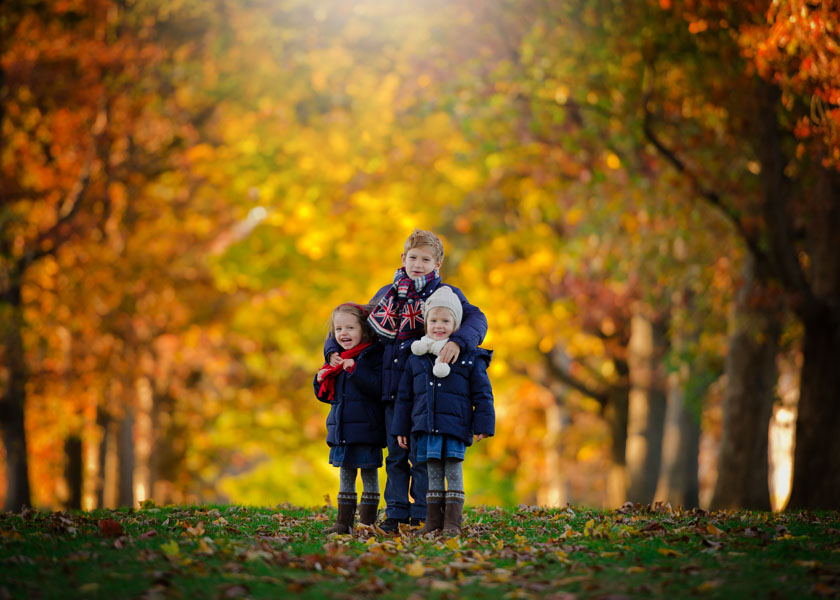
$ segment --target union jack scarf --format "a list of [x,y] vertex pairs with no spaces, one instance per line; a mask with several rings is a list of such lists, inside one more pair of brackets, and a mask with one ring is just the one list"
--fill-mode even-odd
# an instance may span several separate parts
[[440,274],[438,270],[434,270],[425,276],[413,279],[408,276],[403,267],[396,271],[392,286],[379,301],[368,317],[368,322],[376,333],[385,338],[401,340],[416,337],[422,333],[424,325],[422,310],[424,298],[429,295],[427,291],[424,295],[423,290],[431,290],[437,287],[440,280]]

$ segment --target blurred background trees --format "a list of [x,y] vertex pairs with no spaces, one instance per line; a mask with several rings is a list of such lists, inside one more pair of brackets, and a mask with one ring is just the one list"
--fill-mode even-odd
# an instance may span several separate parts
[[840,57],[837,2],[590,1],[422,2],[413,3],[261,1],[206,3],[98,0],[89,2],[5,3],[2,18],[2,203],[0,207],[0,408],[6,508],[132,504],[143,500],[319,503],[335,470],[327,466],[322,407],[310,394],[329,313],[342,300],[364,301],[393,274],[404,239],[415,226],[439,233],[447,246],[443,274],[489,316],[498,436],[472,448],[466,480],[476,502],[619,505],[625,501],[777,509],[788,499],[797,507],[840,507],[838,468],[840,329],[840,192]]

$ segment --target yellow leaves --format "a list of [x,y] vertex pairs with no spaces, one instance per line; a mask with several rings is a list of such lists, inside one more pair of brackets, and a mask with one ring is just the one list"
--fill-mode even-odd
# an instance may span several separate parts
[[446,541],[443,545],[447,548],[451,550],[461,550],[461,541],[459,537],[452,537]]
[[449,114],[439,111],[428,116],[424,122],[424,128],[430,138],[445,139],[450,136],[453,130],[453,124]]
[[605,161],[607,166],[611,169],[616,170],[621,167],[621,161],[619,157],[613,152],[608,152],[605,157]]
[[323,256],[326,249],[326,234],[318,230],[312,230],[296,240],[295,246],[299,253],[307,256],[313,260],[318,260]]
[[718,579],[706,581],[695,587],[694,590],[701,593],[713,591],[720,587],[724,581]]
[[792,564],[810,569],[816,568],[820,565],[819,561],[813,560],[794,560]]
[[547,248],[540,248],[531,254],[528,260],[529,263],[532,268],[537,271],[543,271],[557,263],[557,258],[555,254]]
[[434,164],[435,169],[443,174],[459,189],[465,191],[469,191],[475,188],[479,181],[479,174],[474,168],[461,166],[449,158],[443,159],[436,160]]
[[681,557],[685,555],[671,548],[661,548],[657,549],[658,553],[664,556],[677,557]]
[[602,376],[606,379],[611,379],[616,373],[614,362],[611,360],[606,360],[601,363],[599,370]]
[[603,453],[601,445],[596,443],[585,443],[580,448],[576,454],[576,460],[580,462],[587,462],[597,458]]
[[180,548],[178,543],[175,539],[170,539],[169,541],[164,543],[160,545],[160,549],[168,559],[177,559],[181,557]]
[[424,564],[418,560],[416,560],[408,565],[405,570],[406,574],[412,577],[420,577],[424,574],[426,570]]

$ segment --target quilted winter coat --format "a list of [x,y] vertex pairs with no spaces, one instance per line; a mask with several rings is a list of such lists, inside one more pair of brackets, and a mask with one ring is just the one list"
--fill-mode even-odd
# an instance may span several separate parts
[[410,355],[401,381],[392,424],[392,434],[399,436],[407,436],[411,433],[433,433],[454,436],[470,446],[474,434],[494,435],[495,431],[495,416],[491,386],[486,370],[493,352],[480,348],[473,351],[461,355],[451,369],[449,375],[441,378],[434,376],[432,369],[436,358],[432,355]]
[[386,447],[384,408],[380,400],[382,355],[383,351],[381,344],[375,343],[363,351],[355,360],[355,368],[351,374],[344,371],[335,376],[334,398],[332,402],[318,394],[320,384],[317,380],[317,375],[313,382],[316,397],[323,402],[332,404],[327,419],[327,445],[332,446],[343,444],[364,444],[382,447]]

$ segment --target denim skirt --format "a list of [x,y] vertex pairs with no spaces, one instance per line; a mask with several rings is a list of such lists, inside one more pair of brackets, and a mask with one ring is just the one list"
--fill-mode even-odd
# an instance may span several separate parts
[[448,458],[464,460],[466,449],[464,442],[452,436],[441,434],[420,433],[417,439],[417,463],[425,462],[429,459],[438,459],[442,460]]
[[377,446],[361,444],[344,444],[330,447],[330,451],[329,458],[330,464],[336,467],[355,468],[381,468],[383,461],[383,455],[382,448]]

